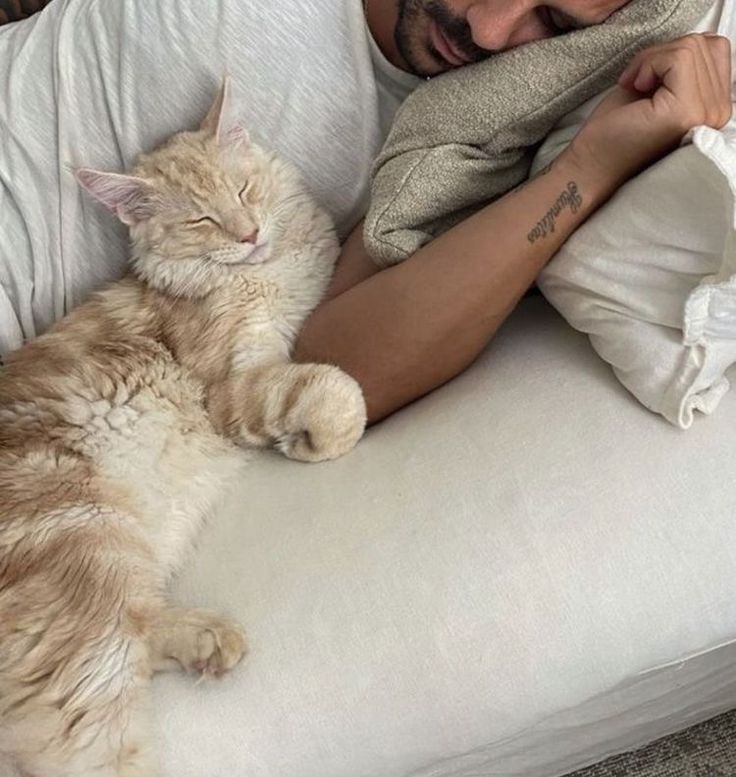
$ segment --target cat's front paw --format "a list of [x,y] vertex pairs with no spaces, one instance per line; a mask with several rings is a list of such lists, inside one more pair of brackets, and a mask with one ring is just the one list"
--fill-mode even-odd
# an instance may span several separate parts
[[172,639],[170,656],[175,659],[186,669],[208,677],[219,677],[239,663],[247,651],[245,636],[241,626],[217,614],[204,610],[192,610],[187,612],[175,629]]
[[308,380],[302,389],[298,398],[284,420],[284,432],[275,446],[289,458],[307,462],[318,462],[337,458],[352,450],[364,433],[366,424],[366,406],[361,388],[356,381],[337,367],[325,365],[314,365]]

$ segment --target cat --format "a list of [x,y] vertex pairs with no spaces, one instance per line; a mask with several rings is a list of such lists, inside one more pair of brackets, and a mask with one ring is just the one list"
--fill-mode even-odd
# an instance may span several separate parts
[[80,169],[78,181],[130,228],[131,274],[92,297],[42,336],[12,354],[0,373],[0,754],[34,777],[150,777],[156,773],[145,719],[151,673],[179,666],[206,676],[218,676],[235,666],[247,650],[241,627],[216,613],[170,606],[165,595],[166,582],[179,567],[203,519],[212,512],[229,481],[243,473],[243,447],[274,446],[290,458],[305,461],[329,460],[350,451],[365,431],[366,406],[358,383],[334,366],[290,363],[290,351],[302,324],[326,292],[340,247],[330,218],[310,196],[294,167],[250,141],[243,127],[229,119],[232,88],[227,81],[199,130],[176,134],[156,150],[140,157],[130,176]]

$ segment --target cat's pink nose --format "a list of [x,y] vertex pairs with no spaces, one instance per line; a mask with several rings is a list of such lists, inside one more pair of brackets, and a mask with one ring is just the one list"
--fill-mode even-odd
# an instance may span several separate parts
[[257,240],[259,233],[258,229],[254,229],[250,234],[244,235],[239,238],[239,242],[244,243],[250,243],[255,244]]

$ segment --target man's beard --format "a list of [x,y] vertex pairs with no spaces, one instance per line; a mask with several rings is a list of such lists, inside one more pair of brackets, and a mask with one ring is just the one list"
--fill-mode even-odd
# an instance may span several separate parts
[[[430,55],[429,49],[424,48],[425,42],[416,40],[412,33],[418,20],[425,14],[435,21],[442,31],[471,62],[478,62],[489,57],[492,53],[477,46],[473,41],[471,29],[467,22],[454,14],[444,5],[443,0],[399,0],[399,12],[395,35],[396,44],[401,55],[416,75],[427,76],[433,74],[423,71],[420,60],[423,54]],[[443,64],[441,59],[436,63]]]

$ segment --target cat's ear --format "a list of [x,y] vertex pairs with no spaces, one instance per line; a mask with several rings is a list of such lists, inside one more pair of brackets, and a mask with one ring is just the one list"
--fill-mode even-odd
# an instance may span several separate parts
[[214,137],[223,148],[230,149],[246,146],[250,140],[246,128],[232,116],[233,106],[232,91],[233,93],[232,79],[228,76],[224,80],[219,93],[199,129],[207,132]]
[[150,185],[145,179],[121,174],[105,172],[84,168],[76,171],[76,177],[81,186],[90,193],[120,219],[124,224],[132,225],[150,218],[156,211],[157,198]]

